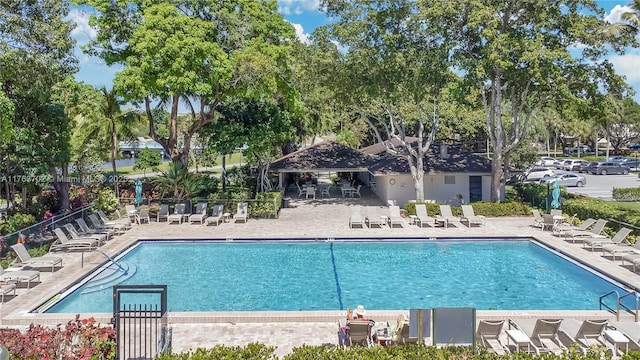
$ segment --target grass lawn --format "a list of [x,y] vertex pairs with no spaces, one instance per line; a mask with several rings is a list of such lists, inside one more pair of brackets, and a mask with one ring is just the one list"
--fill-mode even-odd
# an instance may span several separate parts
[[[134,170],[132,166],[124,166],[118,168],[118,176],[136,175],[145,173],[148,174],[154,172],[150,169],[146,169],[146,171],[140,170]],[[242,157],[241,153],[234,153],[227,156],[226,163],[226,167],[242,163]],[[164,162],[158,167],[160,171],[167,171],[170,162]],[[222,166],[222,157],[218,157],[215,162],[214,166]],[[211,170],[206,171],[208,172],[218,173],[222,170],[218,169]],[[106,175],[110,175],[112,171],[106,170],[102,172]],[[202,169],[201,164],[198,169]]]

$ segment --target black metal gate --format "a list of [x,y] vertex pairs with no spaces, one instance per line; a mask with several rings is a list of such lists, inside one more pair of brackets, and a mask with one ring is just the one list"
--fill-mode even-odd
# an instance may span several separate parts
[[167,325],[167,285],[120,285],[113,287],[113,320],[116,331],[117,359],[122,360],[134,360],[153,359],[170,347],[171,332]]

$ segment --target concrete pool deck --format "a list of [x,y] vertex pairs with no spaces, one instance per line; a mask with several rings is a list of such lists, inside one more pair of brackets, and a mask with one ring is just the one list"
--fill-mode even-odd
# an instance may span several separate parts
[[[487,218],[485,226],[469,228],[458,223],[448,229],[410,226],[408,217],[404,228],[349,228],[348,221],[352,205],[368,205],[379,206],[378,213],[384,216],[388,211],[375,196],[365,196],[361,199],[334,198],[311,200],[293,198],[289,208],[282,209],[278,219],[251,219],[246,223],[223,223],[219,226],[183,225],[151,222],[151,224],[136,225],[124,234],[116,237],[100,249],[113,257],[140,239],[220,239],[299,238],[324,240],[330,238],[420,237],[429,238],[533,238],[608,275],[624,284],[639,284],[640,276],[621,266],[619,261],[614,262],[582,248],[581,244],[572,244],[532,226],[534,217]],[[199,347],[210,347],[220,344],[234,346],[257,342],[277,347],[276,354],[281,356],[302,345],[337,344],[337,320],[345,318],[345,311],[294,312],[237,312],[171,313],[168,318],[173,331],[173,351],[180,352]],[[28,290],[23,288],[18,289],[18,296],[0,305],[0,327],[22,329],[32,323],[47,325],[63,324],[74,318],[64,314],[33,314],[29,312],[73,284],[80,278],[105,262],[106,258],[98,251],[83,253],[58,253],[64,257],[64,267],[52,273],[43,269],[41,283]],[[615,315],[605,311],[479,311],[478,318],[495,319],[544,317],[603,318],[615,320]],[[379,311],[368,309],[369,316],[376,320],[393,321],[402,310]],[[101,323],[107,323],[112,314],[81,314],[82,318],[93,316]],[[629,315],[624,315],[625,321],[634,319]],[[364,298],[361,303],[368,306]],[[347,304],[354,307],[358,304]]]

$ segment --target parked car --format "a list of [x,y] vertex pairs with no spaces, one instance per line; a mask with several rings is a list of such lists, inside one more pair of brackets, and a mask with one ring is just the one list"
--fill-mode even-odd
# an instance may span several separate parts
[[541,179],[550,177],[554,175],[554,173],[551,169],[544,167],[535,166],[527,170],[524,174],[524,181],[537,181]]
[[638,168],[640,165],[640,160],[632,158],[626,158],[618,163],[622,164],[620,165],[627,166],[631,169],[638,170]]
[[535,164],[540,166],[547,167],[554,166],[554,162],[557,160],[555,158],[546,156],[544,156],[540,158],[540,160]]
[[579,166],[577,171],[580,173],[588,173],[590,172],[589,169],[590,166],[594,168],[597,163],[598,162],[585,162]]
[[564,162],[564,170],[569,171],[578,171],[580,165],[588,163],[587,161],[583,160],[576,159],[574,160],[568,160]]
[[554,162],[553,167],[560,170],[564,169],[564,165],[566,161],[572,160],[573,159],[568,159],[564,158],[566,159],[559,159]]
[[565,153],[568,154],[575,154],[579,152],[582,153],[587,153],[591,151],[590,147],[586,145],[580,145],[582,146],[567,148],[565,148]]
[[601,161],[596,163],[593,167],[591,165],[589,168],[589,172],[595,174],[601,175],[614,174],[621,174],[625,175],[629,174],[630,170],[629,166],[620,165],[622,164],[612,161]]
[[586,184],[586,178],[585,176],[572,173],[563,173],[561,174],[555,174],[554,176],[542,179],[540,181],[541,184],[553,184],[558,181],[560,185],[567,186],[572,186],[581,187]]
[[640,143],[633,143],[635,144],[631,144],[627,147],[630,149],[635,150],[640,150]]
[[619,162],[627,158],[624,156],[611,156],[613,157],[609,157],[608,160],[609,161]]

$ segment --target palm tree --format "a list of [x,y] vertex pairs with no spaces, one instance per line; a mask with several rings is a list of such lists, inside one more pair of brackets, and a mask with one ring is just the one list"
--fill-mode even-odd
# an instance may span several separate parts
[[83,126],[85,126],[85,138],[87,142],[97,140],[101,143],[108,144],[109,148],[109,160],[112,166],[115,196],[119,196],[119,188],[116,163],[118,156],[118,137],[120,136],[124,139],[132,139],[133,135],[130,130],[131,124],[139,118],[137,114],[131,110],[121,110],[120,105],[123,103],[114,90],[109,90],[104,86],[99,89],[100,95],[96,102],[93,112],[87,115],[87,121],[83,122]]
[[196,174],[188,172],[187,168],[183,166],[181,162],[176,161],[172,161],[169,165],[167,172],[162,172],[162,176],[159,176],[154,179],[154,182],[160,189],[162,196],[169,194],[172,198],[181,199],[188,197],[199,192],[202,187],[201,179]]
[[619,24],[612,24],[607,31],[612,34],[634,35],[633,36],[640,34],[640,0],[633,0],[628,5],[632,10],[626,12],[621,15],[621,20],[626,23]]

